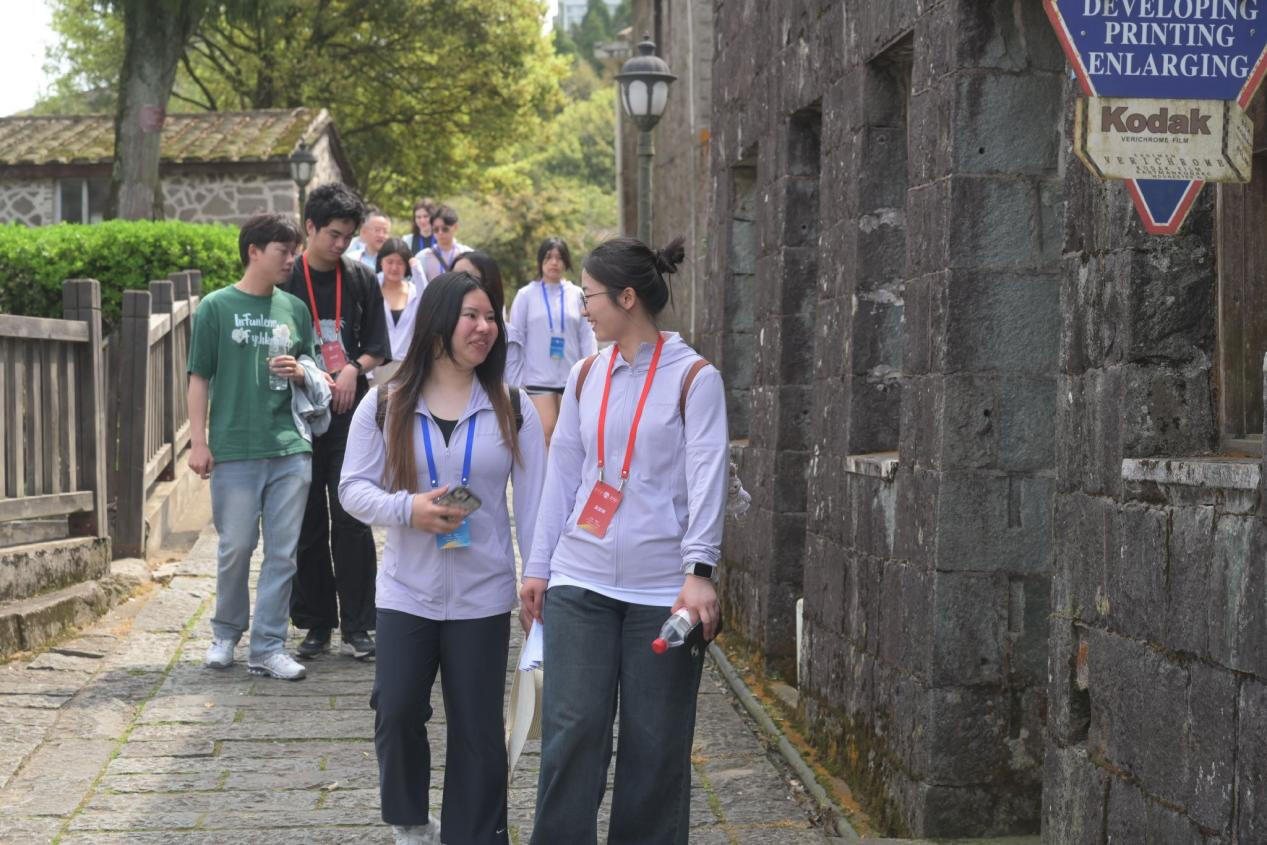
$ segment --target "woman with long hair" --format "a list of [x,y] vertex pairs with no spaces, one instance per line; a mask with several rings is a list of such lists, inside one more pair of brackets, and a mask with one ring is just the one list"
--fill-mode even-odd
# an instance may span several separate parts
[[[478,280],[489,296],[494,308],[505,314],[503,278],[498,263],[489,254],[481,250],[473,250],[461,255],[454,264],[454,270],[468,273]],[[506,324],[507,356],[504,378],[508,385],[519,386],[522,368],[522,339],[515,328]]]
[[432,714],[430,691],[439,670],[447,719],[447,752],[440,824],[449,843],[506,843],[507,756],[504,741],[503,695],[516,574],[505,486],[512,477],[517,538],[522,554],[532,536],[545,468],[545,442],[532,404],[511,396],[503,382],[506,347],[502,317],[478,282],[467,273],[449,272],[432,279],[420,299],[413,339],[399,371],[387,386],[369,393],[358,407],[351,426],[339,492],[345,509],[356,518],[389,529],[377,583],[377,663],[371,705],[375,710],[375,743],[379,765],[382,818],[393,827],[397,843],[438,842],[437,826],[427,813],[431,760],[426,724]]
[[568,244],[562,238],[550,237],[541,242],[537,255],[538,278],[520,289],[512,302],[508,323],[511,341],[522,345],[522,371],[512,370],[511,374],[530,396],[542,420],[546,441],[550,442],[568,375],[575,363],[596,351],[594,330],[582,316],[581,289],[564,277],[573,266]]
[[[623,238],[602,243],[586,259],[582,276],[584,314],[598,338],[613,345],[575,365],[569,374],[549,454],[548,469],[531,553],[524,565],[523,614],[545,623],[542,746],[533,845],[596,842],[597,809],[605,787],[618,701],[620,726],[609,830],[610,842],[687,843],[689,823],[691,751],[704,640],[713,638],[720,616],[715,586],[727,492],[729,446],[722,377],[675,333],[660,332],[655,319],[670,299],[667,279],[684,257],[681,239],[656,252],[637,240]],[[685,646],[655,654],[651,647],[667,617],[684,607],[699,629]]]

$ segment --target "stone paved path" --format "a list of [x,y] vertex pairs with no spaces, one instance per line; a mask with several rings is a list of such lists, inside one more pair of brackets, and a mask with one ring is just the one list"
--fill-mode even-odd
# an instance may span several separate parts
[[[0,667],[0,843],[250,843],[390,843],[390,832],[380,822],[369,693],[374,667],[334,653],[308,662],[309,678],[291,683],[250,677],[244,668],[245,648],[238,648],[239,664],[225,673],[205,670],[200,662],[208,641],[215,568],[215,534],[205,531],[186,558],[159,571],[171,582],[123,605],[81,636],[35,658]],[[696,740],[691,842],[701,845],[806,845],[828,841],[811,824],[802,789],[773,762],[710,665],[702,684]],[[509,798],[512,841],[526,843],[531,832],[538,750],[533,742],[521,760]],[[433,756],[443,763],[443,708],[436,684]],[[430,800],[438,806],[442,772],[437,770]]]

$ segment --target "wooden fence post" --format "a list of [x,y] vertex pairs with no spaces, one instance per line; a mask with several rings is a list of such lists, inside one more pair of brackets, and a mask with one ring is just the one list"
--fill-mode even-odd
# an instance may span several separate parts
[[162,407],[158,410],[161,423],[159,435],[160,442],[172,444],[171,460],[158,476],[163,480],[173,480],[176,456],[176,433],[178,426],[176,419],[177,404],[175,400],[175,391],[177,387],[176,368],[175,284],[170,280],[150,281],[151,306],[153,314],[166,314],[169,322],[167,334],[158,344],[157,354],[161,356],[161,377]]
[[88,343],[78,349],[76,367],[77,374],[76,419],[69,422],[78,429],[77,478],[73,480],[78,490],[91,490],[94,495],[94,506],[90,512],[69,515],[69,527],[72,534],[84,536],[109,537],[107,507],[104,386],[100,283],[91,279],[65,280],[63,288],[63,315],[65,319],[85,322],[89,330]]
[[147,462],[146,433],[151,386],[149,382],[151,294],[147,291],[124,291],[120,337],[120,369],[118,385],[121,398],[119,409],[121,418],[131,422],[120,428],[119,481],[114,549],[115,556],[143,556],[145,547],[145,471]]
[[179,325],[173,325],[173,358],[175,367],[173,386],[173,429],[175,438],[173,442],[174,458],[180,454],[190,439],[190,428],[188,418],[187,387],[187,368],[192,341],[193,321],[196,304],[192,290],[192,275],[194,271],[186,270],[171,275],[174,291],[174,300],[182,315]]

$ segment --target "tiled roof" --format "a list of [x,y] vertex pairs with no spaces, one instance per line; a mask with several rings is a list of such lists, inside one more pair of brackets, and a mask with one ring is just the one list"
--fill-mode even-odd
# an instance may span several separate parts
[[[331,123],[326,109],[296,108],[269,110],[168,114],[163,128],[161,148],[162,161],[173,163],[232,162],[284,160],[296,149],[301,138],[311,146]],[[0,118],[0,165],[23,166],[102,163],[111,161],[114,142],[113,117],[108,115],[80,116],[25,116]]]

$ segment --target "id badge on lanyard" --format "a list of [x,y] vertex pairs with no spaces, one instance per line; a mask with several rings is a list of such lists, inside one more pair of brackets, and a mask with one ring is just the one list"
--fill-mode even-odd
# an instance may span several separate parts
[[557,335],[555,332],[552,313],[545,282],[541,280],[541,287],[551,335],[549,353],[551,360],[562,360],[564,356],[565,345],[564,326],[565,314],[564,291],[564,284],[560,281],[559,301],[560,323]]
[[324,369],[327,373],[336,374],[346,366],[348,361],[345,349],[338,337],[341,332],[341,302],[342,296],[341,273],[341,262],[337,263],[335,268],[336,280],[335,338],[328,341],[322,336],[314,290],[306,254],[301,258],[308,291],[316,335],[320,343],[320,352]]
[[[452,531],[436,535],[436,545],[439,550],[449,550],[469,548],[471,544],[469,517],[465,517],[457,528]],[[428,418],[424,415],[420,421],[422,429],[424,448],[428,465],[429,479],[433,490],[439,487],[439,479],[434,459],[430,435]],[[468,421],[468,425],[461,482],[464,486],[468,484],[471,468],[476,422],[477,417],[473,414]]]
[[619,487],[612,487],[603,480],[605,461],[605,422],[614,366],[619,349],[613,346],[600,407],[597,438],[598,464],[598,479],[577,522],[578,527],[600,538],[604,538],[623,499],[623,489],[628,479],[633,455],[637,431],[659,361],[664,342],[662,334],[658,339],[631,426],[624,462],[621,470]]

